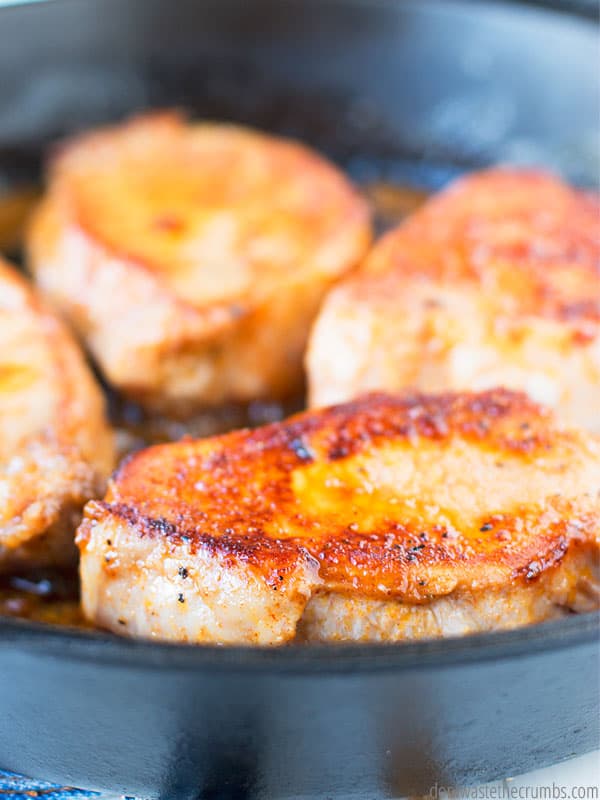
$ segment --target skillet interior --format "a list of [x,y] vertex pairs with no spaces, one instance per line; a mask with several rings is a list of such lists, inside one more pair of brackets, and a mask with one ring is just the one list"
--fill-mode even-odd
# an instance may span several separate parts
[[[117,0],[80,4],[75,0],[48,0],[42,4],[20,3],[2,13],[0,69],[16,79],[0,87],[0,189],[40,184],[43,160],[60,137],[149,107],[180,106],[196,116],[237,121],[306,140],[339,162],[361,186],[380,182],[431,192],[464,171],[499,162],[538,164],[555,170],[582,186],[596,186],[600,177],[598,148],[598,93],[589,73],[595,38],[586,17],[594,16],[593,4],[578,4],[580,18],[538,14],[526,8],[517,15],[501,5],[474,8],[469,2],[372,2],[365,0],[332,0],[328,3],[259,0],[250,13],[234,0],[183,1],[174,15],[162,0],[150,0],[124,5]],[[544,639],[563,638],[571,629],[576,640],[591,624],[578,618],[543,626]],[[46,627],[9,621],[0,623],[12,638],[18,628],[43,636]],[[552,48],[559,45],[569,64],[568,80]],[[472,637],[486,646],[496,638],[513,641],[509,634]],[[538,45],[528,54],[520,48],[533,41]],[[372,648],[345,648],[344,658],[352,652]],[[541,87],[552,87],[552,103]],[[527,68],[513,58],[519,50]],[[381,215],[378,220],[380,229],[390,222]],[[497,36],[511,41],[498,47]],[[461,30],[455,41],[447,33]]]
[[382,179],[434,190],[462,171],[504,161],[544,165],[583,185],[596,185],[600,179],[597,142],[599,101],[592,73],[596,50],[594,26],[583,15],[542,14],[526,6],[517,12],[502,3],[475,3],[462,0],[307,0],[256,0],[249,9],[237,0],[179,0],[176,14],[165,0],[87,0],[46,0],[18,4],[2,11],[0,70],[12,79],[0,84],[0,179],[7,183],[39,179],[40,166],[50,143],[63,136],[149,107],[180,106],[199,116],[237,121],[305,140],[340,162],[360,182]]
[[[195,116],[238,121],[308,141],[335,159],[368,193],[376,212],[376,225],[380,231],[393,224],[425,196],[465,170],[504,160],[550,166],[581,185],[593,185],[600,175],[594,135],[597,130],[597,96],[590,96],[586,52],[569,50],[569,84],[563,85],[555,60],[538,51],[525,78],[515,71],[514,50],[526,42],[532,25],[540,27],[537,15],[525,11],[517,28],[502,7],[477,9],[487,17],[487,26],[474,22],[470,4],[429,2],[424,4],[377,2],[371,15],[364,0],[339,0],[304,11],[292,0],[253,3],[253,14],[239,10],[235,2],[213,2],[178,4],[178,15],[165,14],[161,0],[149,0],[140,27],[135,29],[135,5],[105,0],[100,17],[93,2],[84,11],[71,0],[55,1],[6,11],[0,63],[16,80],[0,90],[0,248],[3,240],[3,194],[27,207],[40,187],[43,161],[62,136],[148,107],[181,106]],[[250,423],[267,422],[301,407],[298,402],[282,408],[254,404],[250,410],[225,406],[218,414],[202,415],[189,427],[156,418],[149,424],[139,409],[108,392],[115,424],[126,428],[125,447],[187,434],[202,435]],[[564,19],[548,17],[543,35],[546,46],[564,45]],[[60,26],[61,13],[82,36],[64,39]],[[490,49],[486,37],[511,36],[511,47]],[[457,41],[448,40],[445,29],[459,20],[465,29]],[[53,582],[61,598],[75,585],[58,575]],[[25,600],[35,613],[49,619],[55,610]],[[541,71],[554,96],[552,104],[539,92]],[[26,51],[20,46],[24,24],[31,47]],[[367,20],[367,31],[355,30],[354,21]],[[586,25],[569,18],[580,36]],[[77,614],[68,604],[64,610],[71,621]],[[315,57],[306,61],[307,47]],[[12,591],[4,593],[14,603]]]
[[[179,0],[177,7],[163,0],[54,0],[0,11],[0,74],[12,77],[0,84],[0,181],[10,187],[38,181],[42,153],[56,137],[147,107],[178,104],[201,116],[237,120],[302,138],[332,156],[362,184],[383,180],[431,191],[462,171],[498,161],[545,164],[584,186],[598,183],[598,78],[593,75],[597,44],[594,27],[583,19],[496,4],[378,0],[259,0],[251,5],[235,0]],[[263,773],[229,796],[291,796],[303,786],[307,796],[318,796],[324,785],[330,795],[350,797],[355,786],[392,795],[423,790],[435,779],[473,782],[527,769],[597,746],[598,730],[592,719],[599,689],[593,683],[598,615],[586,615],[514,632],[405,646],[288,648],[278,651],[182,647],[122,641],[97,633],[71,633],[24,622],[0,621],[0,659],[5,671],[0,706],[14,728],[0,740],[0,762],[5,766],[75,783],[172,798],[190,797],[223,760],[223,752],[193,727],[203,721],[179,710],[176,725],[160,702],[180,702],[190,690],[203,714],[211,714],[210,694],[230,691],[241,673],[278,681],[280,672],[295,677],[298,697],[284,702],[278,684],[250,708],[235,692],[219,732],[208,726],[238,772],[255,774],[247,763],[257,757]],[[289,748],[308,733],[293,729],[315,703],[324,709],[323,726],[347,725],[336,745],[317,735],[323,754],[342,763],[318,788],[308,773],[315,769],[316,745],[294,755]],[[462,669],[473,694],[466,706],[441,705],[437,716],[420,729],[409,699],[420,670],[431,676],[432,691],[446,697],[454,679],[438,679]],[[493,707],[485,677],[506,692],[520,681],[516,695],[505,700],[508,709],[526,708],[530,718],[498,721],[495,734],[504,742],[502,753],[483,742]],[[340,682],[339,695],[356,707],[338,719],[319,675],[353,679],[348,695]],[[390,702],[396,716],[381,711],[381,688],[375,682],[380,671],[405,675],[404,687]],[[163,700],[124,687],[157,669],[172,686]],[[65,745],[31,739],[41,720],[60,725]],[[371,760],[353,764],[361,725],[372,728]],[[528,670],[535,669],[555,694],[544,711]],[[78,701],[83,713],[99,720],[100,739],[71,718]],[[568,694],[564,678],[566,659],[588,684]],[[433,758],[426,737],[438,743],[444,733],[455,738],[452,746]],[[175,730],[194,744],[179,756],[166,734]],[[401,754],[401,772],[389,771],[383,754],[389,750]],[[259,758],[246,739],[258,729],[265,741]],[[424,738],[410,760],[407,741],[417,728]],[[403,712],[414,723],[406,729],[394,722]],[[216,670],[232,673],[219,684]],[[479,678],[467,669],[480,661]],[[471,713],[470,731],[459,721]],[[44,711],[33,700],[46,697]],[[130,736],[118,733],[128,723]],[[145,698],[146,710],[134,708]]]

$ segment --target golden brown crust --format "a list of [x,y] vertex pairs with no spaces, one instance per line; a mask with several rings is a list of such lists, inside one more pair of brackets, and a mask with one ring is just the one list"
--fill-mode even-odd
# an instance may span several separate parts
[[385,236],[367,259],[365,270],[370,273],[392,270],[406,277],[416,276],[446,283],[458,281],[473,283],[488,293],[499,292],[512,302],[512,313],[542,317],[570,324],[584,342],[589,334],[586,324],[600,322],[600,196],[591,192],[578,191],[548,174],[534,171],[498,169],[474,174],[457,182],[429,202],[402,225]]
[[311,405],[326,405],[377,389],[396,391],[410,387],[425,392],[479,390],[501,385],[526,392],[538,401],[554,407],[564,419],[592,430],[600,430],[596,410],[600,381],[600,199],[595,195],[578,192],[554,177],[536,172],[497,169],[468,176],[437,196],[374,246],[363,267],[329,292],[312,331],[307,358]]
[[189,551],[218,556],[220,562],[243,563],[275,589],[307,554],[317,561],[323,590],[422,603],[457,589],[481,589],[517,580],[530,581],[560,562],[572,543],[595,542],[600,533],[598,441],[579,432],[558,426],[551,415],[521,394],[497,390],[478,394],[398,397],[374,394],[340,406],[297,415],[286,422],[209,439],[154,447],[130,457],[120,468],[103,503],[89,503],[77,540],[83,551],[95,525],[112,518],[145,538],[155,538],[175,549],[184,545]]
[[370,242],[370,227],[366,203],[334,167],[304,146],[236,126],[188,123],[175,113],[147,115],[116,127],[87,134],[68,142],[51,166],[49,191],[32,222],[28,243],[31,267],[40,286],[69,317],[113,384],[148,407],[187,414],[204,405],[293,395],[300,386],[302,356],[309,328],[322,297],[333,281],[356,265]]
[[84,502],[102,491],[114,463],[114,442],[104,414],[104,399],[80,351],[61,322],[48,311],[25,281],[12,267],[0,261],[0,569],[66,563],[74,561],[73,536]]

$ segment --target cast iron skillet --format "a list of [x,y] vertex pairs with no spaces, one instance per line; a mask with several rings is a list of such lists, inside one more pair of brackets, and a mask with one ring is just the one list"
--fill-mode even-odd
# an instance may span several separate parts
[[[197,798],[385,798],[427,792],[431,787],[478,783],[543,766],[599,747],[598,615],[582,615],[513,632],[398,646],[288,647],[280,650],[172,646],[114,639],[99,633],[72,632],[13,621],[0,622],[0,767],[85,787],[173,800]],[[496,3],[363,0],[60,0],[10,7],[0,12],[0,161],[6,177],[16,180],[36,172],[42,148],[55,136],[148,106],[180,104],[206,116],[238,119],[306,139],[338,159],[359,180],[392,179],[433,189],[461,170],[500,160],[545,164],[586,185],[598,182],[598,114],[597,31],[593,20],[560,11]]]

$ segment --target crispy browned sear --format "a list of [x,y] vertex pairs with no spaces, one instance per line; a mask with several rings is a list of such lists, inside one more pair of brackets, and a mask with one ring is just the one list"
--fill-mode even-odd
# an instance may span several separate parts
[[0,260],[0,572],[25,567],[73,564],[75,560],[74,534],[85,501],[103,492],[108,475],[113,466],[113,439],[104,416],[103,397],[78,347],[62,323],[46,309],[17,271]]
[[303,145],[236,126],[221,124],[190,124],[174,113],[153,114],[68,141],[50,167],[48,194],[33,219],[28,242],[31,268],[41,288],[75,325],[112,385],[150,409],[185,415],[208,405],[295,396],[302,383],[302,359],[308,333],[322,298],[334,281],[357,264],[371,241],[367,204],[335,167]]
[[361,269],[330,292],[313,330],[307,360],[312,406],[344,401],[365,392],[380,389],[393,391],[410,387],[423,391],[478,390],[502,385],[527,392],[536,400],[555,407],[563,418],[600,432],[600,203],[597,195],[577,191],[550,175],[535,172],[499,169],[468,176],[434,198],[376,245]]
[[160,445],[135,454],[120,467],[103,502],[89,502],[78,535],[84,612],[91,621],[125,635],[199,642],[278,644],[292,639],[386,641],[444,636],[514,627],[597,606],[600,523],[600,445],[593,435],[558,424],[551,413],[519,393],[494,389],[485,393],[405,396],[370,395],[344,405],[303,413],[283,422],[203,440]]

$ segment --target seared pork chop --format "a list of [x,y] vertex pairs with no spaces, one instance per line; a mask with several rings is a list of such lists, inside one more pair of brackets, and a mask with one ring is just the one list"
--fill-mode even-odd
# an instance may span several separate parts
[[305,146],[240,127],[221,124],[188,124],[175,114],[162,113],[84,135],[66,144],[51,166],[48,193],[32,223],[29,239],[30,265],[40,287],[74,324],[112,385],[150,409],[185,416],[207,405],[295,396],[302,384],[302,359],[308,332],[326,290],[359,261],[371,239],[367,205],[338,170]]
[[89,502],[78,535],[84,612],[92,622],[121,634],[196,642],[279,644],[293,639],[370,641],[416,639],[513,627],[596,606],[600,525],[600,445],[592,435],[557,424],[552,414],[521,394],[496,390],[478,394],[396,397],[374,394],[344,405],[300,414],[285,422],[208,439],[156,446],[133,455],[120,467],[103,502]]
[[105,419],[103,397],[77,345],[63,325],[40,302],[20,275],[5,263],[0,261],[0,572],[16,568],[66,564],[75,562],[74,536],[84,503],[93,496],[101,495],[113,463],[113,440]]
[[470,176],[441,193],[375,246],[363,268],[331,291],[313,328],[307,359],[312,406],[344,401],[367,391],[379,389],[394,391],[410,387],[423,391],[478,390],[501,385],[528,392],[536,401],[553,406],[564,419],[600,432],[600,204],[598,196],[577,191],[549,175],[523,171],[495,170]]

